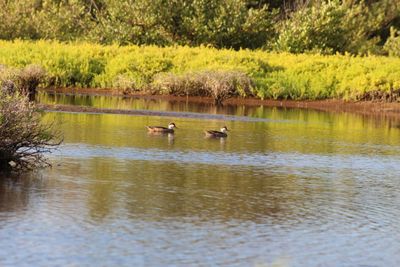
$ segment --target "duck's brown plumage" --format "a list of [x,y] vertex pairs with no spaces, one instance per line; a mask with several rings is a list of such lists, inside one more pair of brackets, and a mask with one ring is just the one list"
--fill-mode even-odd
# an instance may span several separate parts
[[176,125],[173,123],[171,123],[167,126],[169,127],[157,126],[147,126],[148,131],[152,133],[174,133],[174,128],[176,128]]
[[215,138],[222,137],[227,137],[226,131],[228,131],[227,127],[225,125],[222,129],[221,127],[221,131],[211,130],[207,130],[205,131],[206,137],[217,137]]
[[207,131],[205,131],[206,137],[227,137],[227,134],[219,131],[209,130]]

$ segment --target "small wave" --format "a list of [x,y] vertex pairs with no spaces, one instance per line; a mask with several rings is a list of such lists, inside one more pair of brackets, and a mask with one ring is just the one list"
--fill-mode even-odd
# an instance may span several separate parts
[[112,158],[116,160],[137,161],[171,162],[185,164],[197,164],[216,165],[245,167],[261,169],[274,173],[281,173],[298,175],[317,176],[320,174],[326,177],[335,177],[341,174],[350,174],[362,177],[365,175],[372,176],[392,175],[396,176],[400,172],[399,157],[378,155],[371,156],[365,155],[345,155],[286,153],[279,152],[259,153],[210,152],[210,151],[146,149],[131,147],[120,148],[103,146],[89,146],[85,144],[65,144],[56,152],[52,155],[67,158],[94,158],[98,157],[107,158]]

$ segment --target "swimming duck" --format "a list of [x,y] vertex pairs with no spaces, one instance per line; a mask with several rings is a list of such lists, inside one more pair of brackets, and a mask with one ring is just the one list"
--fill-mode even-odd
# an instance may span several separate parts
[[226,133],[228,130],[226,126],[223,127],[219,130],[221,131],[211,130],[206,130],[205,133],[206,137],[212,137],[216,138],[223,137],[227,137],[227,133]]
[[172,122],[168,124],[168,127],[156,126],[147,126],[148,131],[151,133],[174,133],[174,128],[177,128],[175,124],[175,123]]

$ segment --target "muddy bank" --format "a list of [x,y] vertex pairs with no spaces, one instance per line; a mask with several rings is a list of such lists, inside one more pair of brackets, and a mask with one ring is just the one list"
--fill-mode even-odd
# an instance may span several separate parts
[[38,109],[49,112],[65,112],[80,113],[103,114],[119,114],[128,115],[151,116],[155,116],[177,118],[188,118],[205,119],[209,119],[229,121],[268,121],[268,119],[262,118],[255,118],[243,116],[238,116],[218,114],[199,113],[189,112],[158,111],[148,110],[135,110],[115,109],[99,108],[83,106],[69,105],[56,105],[38,104]]
[[[303,101],[283,100],[263,100],[255,98],[231,98],[224,101],[224,105],[237,105],[262,106],[288,108],[301,108],[332,112],[349,112],[370,115],[378,115],[400,117],[400,103],[396,102],[372,101],[360,101],[356,102],[352,101],[334,100]],[[50,93],[60,93],[70,95],[94,95],[117,96],[121,96],[129,98],[137,98],[186,102],[191,103],[212,103],[215,101],[211,98],[203,97],[182,97],[163,95],[134,94],[126,95],[119,91],[108,89],[76,88],[50,88],[41,90]],[[60,105],[54,106],[44,105],[43,107],[48,110],[52,110],[76,112],[114,113],[123,114],[128,114],[147,115],[145,114],[138,114],[143,111],[127,110],[113,110],[79,106],[72,107]]]
[[[379,102],[367,101],[351,102],[340,100],[330,100],[308,101],[297,101],[287,100],[283,101],[273,100],[244,99],[244,100],[239,99],[235,99],[231,102],[236,104],[253,105],[261,105],[273,107],[294,108],[298,108],[311,109],[323,111],[334,112],[350,112],[364,114],[383,114],[395,116],[400,116],[400,103],[391,103]],[[228,104],[231,101],[227,101]]]

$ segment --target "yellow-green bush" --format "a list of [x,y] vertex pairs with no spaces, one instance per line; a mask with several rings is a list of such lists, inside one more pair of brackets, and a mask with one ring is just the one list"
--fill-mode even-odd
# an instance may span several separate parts
[[385,44],[383,48],[390,56],[393,56],[400,57],[400,31],[399,31],[393,27],[391,27],[390,30],[390,35]]
[[347,55],[334,55],[271,53],[260,50],[234,50],[199,47],[174,46],[161,48],[154,46],[122,46],[114,45],[106,46],[84,43],[72,43],[68,44],[56,42],[44,41],[31,42],[27,41],[0,41],[0,64],[12,67],[22,67],[32,64],[41,65],[45,70],[48,76],[42,86],[117,88],[136,90],[143,90],[151,86],[155,78],[161,75],[173,74],[182,77],[191,73],[229,71],[243,73],[252,80],[252,92],[260,98],[285,99],[324,99],[328,98],[357,99],[358,96],[371,91],[390,91],[400,89],[400,58],[373,56],[360,57]]

